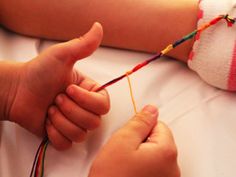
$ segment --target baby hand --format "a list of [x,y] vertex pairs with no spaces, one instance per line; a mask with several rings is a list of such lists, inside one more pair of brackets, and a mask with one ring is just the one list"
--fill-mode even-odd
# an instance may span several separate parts
[[[103,90],[99,92],[94,92],[98,86],[94,81],[83,75],[73,68],[75,62],[80,59],[87,57],[95,51],[101,42],[103,32],[100,24],[95,23],[89,32],[79,39],[75,39],[70,41],[52,46],[47,49],[34,59],[26,63],[20,64],[16,73],[18,79],[14,88],[10,89],[11,93],[9,93],[9,113],[7,117],[8,120],[15,122],[38,136],[45,136],[47,128],[48,135],[50,140],[57,149],[65,149],[69,147],[72,141],[78,142],[83,140],[87,130],[91,130],[97,127],[100,121],[100,115],[106,113],[109,109],[109,98],[107,92]],[[45,122],[47,122],[47,126],[45,127]],[[47,121],[47,116],[50,121]]]
[[62,93],[57,96],[55,102],[56,106],[51,106],[48,112],[48,117],[46,125],[47,134],[52,144],[58,149],[66,149],[71,146],[72,142],[80,142],[84,140],[86,136],[88,130],[92,130],[98,127],[101,121],[100,117],[108,111],[108,96],[105,90],[94,92],[99,86],[95,82],[88,78],[83,76],[83,77],[78,85],[70,85],[66,90],[66,94]]

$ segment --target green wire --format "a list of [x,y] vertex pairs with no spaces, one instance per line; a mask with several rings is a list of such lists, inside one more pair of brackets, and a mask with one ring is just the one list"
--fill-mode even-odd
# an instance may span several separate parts
[[48,139],[45,143],[44,147],[43,148],[43,155],[42,159],[41,172],[41,176],[39,177],[43,177],[44,173],[44,164],[46,151],[49,143]]

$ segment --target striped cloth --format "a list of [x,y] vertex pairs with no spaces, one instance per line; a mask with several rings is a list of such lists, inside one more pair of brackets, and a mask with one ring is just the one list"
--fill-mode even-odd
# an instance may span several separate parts
[[[224,21],[222,21],[217,24],[204,32],[197,35],[194,43],[192,51],[189,56],[188,65],[192,70],[196,71],[201,78],[209,84],[218,88],[231,91],[236,91],[236,25],[230,28],[226,26]],[[236,17],[236,0],[201,0],[199,3],[200,10],[198,16],[198,27],[210,20],[216,16],[220,14],[228,14],[233,17]]]

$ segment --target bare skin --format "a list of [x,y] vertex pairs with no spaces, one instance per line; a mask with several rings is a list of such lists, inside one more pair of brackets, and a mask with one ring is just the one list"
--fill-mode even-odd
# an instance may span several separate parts
[[177,162],[177,151],[175,143],[172,134],[166,125],[161,122],[157,122],[158,112],[154,106],[150,105],[146,106],[137,114],[131,119],[125,125],[112,135],[110,139],[101,150],[98,154],[91,168],[90,172],[89,177],[180,177],[180,171]]
[[[172,0],[168,1],[164,0],[119,0],[115,1],[105,0],[100,1],[94,0],[86,1],[70,0],[54,1],[38,0],[34,1],[28,0],[0,0],[0,23],[7,28],[21,34],[49,39],[64,40],[69,40],[77,37],[85,33],[96,20],[101,23],[104,29],[104,37],[101,45],[148,52],[155,52],[160,50],[167,45],[180,38],[184,35],[192,31],[196,28],[198,5],[198,0]],[[182,61],[186,61],[194,41],[189,41],[179,47],[168,55]]]
[[[198,8],[197,7],[198,0],[172,0],[168,1],[164,0],[152,0],[148,1],[142,0],[123,0],[111,1],[107,0],[99,1],[94,0],[88,1],[69,0],[55,1],[38,0],[34,1],[26,0],[0,0],[0,24],[6,28],[24,35],[56,40],[69,40],[80,36],[86,32],[94,21],[99,21],[102,25],[104,29],[104,37],[101,45],[107,46],[140,51],[151,52],[159,51],[169,44],[195,29],[196,25]],[[89,177],[115,177],[120,175],[124,177],[179,177],[180,174],[177,162],[177,150],[171,133],[167,127],[162,123],[156,121],[158,114],[153,107],[145,108],[112,136],[108,142],[101,150],[94,162],[90,171]],[[61,149],[65,149],[69,147],[73,141],[81,141],[81,134],[77,131],[67,134],[71,127],[63,128],[65,121],[73,119],[73,115],[71,115],[67,108],[71,106],[71,101],[74,101],[77,106],[81,107],[79,100],[70,96],[70,87],[79,88],[74,85],[69,85],[74,83],[72,75],[73,71],[71,65],[67,65],[68,77],[62,81],[60,86],[56,85],[55,90],[49,94],[49,98],[45,102],[41,100],[43,105],[47,105],[39,111],[39,115],[48,115],[48,118],[39,118],[40,129],[28,127],[30,131],[40,135],[44,134],[46,129],[50,139],[56,148]],[[194,41],[188,41],[170,53],[169,56],[185,62],[186,62]],[[6,84],[6,88],[0,91],[0,99],[9,101],[8,92],[3,92],[10,88],[18,87],[16,82],[7,82],[0,75],[0,84]],[[99,115],[108,111],[108,98],[105,92],[99,96],[103,104],[102,111],[95,112],[99,121]],[[0,113],[3,118],[9,120],[9,107],[0,103]],[[21,65],[10,64],[11,66],[6,70],[20,71]],[[39,65],[43,59],[32,61],[31,67]],[[84,88],[79,82],[75,83],[90,93],[92,90]],[[61,95],[67,104],[61,104],[60,97]],[[18,80],[17,76],[8,77],[13,81]],[[28,96],[28,100],[35,102],[34,97]],[[48,52],[48,57],[53,54],[52,50]],[[119,153],[113,154],[119,146]],[[24,99],[18,93],[19,100]],[[19,118],[19,114],[11,117]],[[45,119],[50,120],[44,125]],[[76,128],[82,128],[80,123]],[[82,93],[80,89],[76,92]],[[45,58],[42,55],[38,58]],[[124,165],[117,165],[117,162]],[[24,111],[28,112],[24,106]],[[95,122],[90,122],[89,126]],[[114,158],[109,158],[112,154]],[[6,69],[4,66],[1,71]],[[35,74],[29,74],[30,77]],[[42,94],[39,89],[38,93]],[[65,117],[61,116],[65,113]],[[95,124],[94,128],[99,124]],[[92,82],[96,86],[96,83]]]
[[108,112],[109,108],[109,98],[107,92],[103,90],[99,92],[94,92],[99,86],[96,82],[92,80],[73,68],[74,63],[78,60],[82,59],[91,54],[99,45],[101,41],[103,32],[100,24],[94,24],[92,29],[82,38],[73,40],[55,45],[47,49],[38,56],[31,60],[25,63],[7,62],[0,62],[0,82],[1,86],[0,93],[0,120],[6,120],[14,122],[20,125],[29,131],[39,136],[44,136],[46,132],[52,144],[56,149],[61,150],[68,149],[72,144],[72,142],[79,142],[84,141],[88,130],[92,130],[98,127],[100,123],[102,115]]

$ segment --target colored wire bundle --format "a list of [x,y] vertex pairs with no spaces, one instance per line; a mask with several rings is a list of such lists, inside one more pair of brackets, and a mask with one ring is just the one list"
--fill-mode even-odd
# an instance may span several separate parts
[[[155,55],[141,63],[132,68],[131,70],[126,72],[122,75],[108,82],[101,86],[96,90],[97,92],[119,81],[125,77],[127,77],[129,85],[131,98],[132,98],[132,101],[135,113],[137,113],[136,105],[134,99],[132,91],[131,83],[129,78],[129,74],[130,75],[152,62],[158,59],[163,56],[176,47],[188,40],[191,39],[198,34],[205,30],[211,26],[216,24],[223,19],[225,19],[229,27],[233,26],[236,20],[236,18],[231,18],[228,14],[226,15],[220,15],[209,22],[203,25],[197,29],[185,36],[179,40],[175,41],[174,43],[169,45],[159,53]],[[44,163],[46,150],[49,142],[47,137],[45,138],[44,138],[37,150],[33,164],[30,175],[30,177],[43,177],[44,173]]]
[[122,79],[128,75],[130,75],[147,65],[153,61],[157,60],[158,59],[166,54],[170,51],[186,41],[191,39],[198,34],[205,30],[211,26],[216,24],[223,19],[225,19],[229,27],[233,26],[233,25],[235,22],[236,18],[231,18],[228,14],[226,15],[220,15],[209,22],[203,25],[197,29],[185,36],[179,40],[175,41],[174,43],[169,45],[159,53],[155,55],[141,63],[137,65],[132,69],[124,74],[106,83],[97,89],[96,91],[99,91],[117,82]]
[[49,142],[47,137],[45,137],[38,148],[35,156],[31,171],[30,176],[31,177],[43,177],[44,173],[44,165],[46,149],[47,149],[48,145]]

